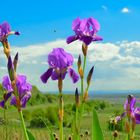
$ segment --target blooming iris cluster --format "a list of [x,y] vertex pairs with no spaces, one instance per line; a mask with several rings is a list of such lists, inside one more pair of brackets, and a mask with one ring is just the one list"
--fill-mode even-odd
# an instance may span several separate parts
[[5,23],[0,24],[0,42],[2,42],[6,41],[7,37],[12,34],[18,35],[21,34],[17,31],[11,31],[10,26],[7,22],[3,22]]
[[[3,78],[2,85],[5,90],[6,90],[7,94],[5,94],[4,100],[0,102],[0,106],[4,108],[5,104],[8,99],[12,95],[10,104],[12,105],[19,106],[24,108],[25,107],[28,100],[30,99],[31,95],[32,86],[28,83],[27,84],[26,77],[27,76],[21,75],[17,75],[16,79],[16,83],[15,86],[16,84],[17,93],[14,93],[14,90],[12,85],[10,81],[10,78],[8,76],[4,76]],[[15,94],[12,94],[13,93]]]
[[79,77],[77,73],[71,68],[72,65],[74,60],[73,59],[72,55],[66,52],[65,52],[63,48],[54,48],[52,52],[50,54],[49,52],[48,59],[48,63],[50,68],[42,75],[41,74],[41,79],[43,83],[46,83],[49,78],[51,77],[52,80],[58,80],[60,78],[64,79],[67,73],[68,73],[71,78],[72,78],[73,83],[76,83],[78,81]]
[[100,29],[100,25],[97,20],[92,17],[91,17],[87,19],[82,19],[82,20],[79,18],[75,19],[72,24],[72,29],[75,33],[75,35],[71,36],[70,35],[67,39],[67,42],[68,44],[76,40],[80,40],[84,42],[87,46],[88,45],[93,41],[97,41],[102,40],[102,37],[96,35],[96,34]]

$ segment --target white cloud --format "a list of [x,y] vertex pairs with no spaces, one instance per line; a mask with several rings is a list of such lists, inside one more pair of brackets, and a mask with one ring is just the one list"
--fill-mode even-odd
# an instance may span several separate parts
[[121,9],[121,12],[124,13],[130,13],[130,9],[129,9],[126,7],[125,7]]
[[110,43],[97,43],[99,44],[88,46],[90,47],[89,50],[89,54],[88,58],[89,56],[89,61],[107,61],[115,57],[118,57],[119,53],[119,47],[117,45]]
[[[108,90],[121,89],[139,89],[140,85],[140,75],[139,77],[140,69],[140,41],[131,41],[133,42],[125,41],[120,41],[116,43],[108,43],[110,42],[104,43],[93,43],[88,46],[87,68],[86,73],[87,73],[92,65],[96,65],[94,75],[94,86],[91,87],[91,90],[95,89],[98,90],[104,89]],[[46,71],[48,67],[47,60],[47,55],[53,48],[60,47],[64,48],[65,50],[74,55],[74,68],[77,70],[76,66],[77,60],[79,54],[82,54],[81,47],[81,42],[77,41],[72,43],[68,45],[66,44],[65,40],[61,39],[62,40],[57,40],[50,42],[42,44],[30,45],[22,47],[18,46],[11,46],[12,50],[12,56],[14,56],[18,50],[19,54],[19,63],[18,72],[21,73],[26,74],[28,77],[29,81],[36,85],[41,89],[39,90],[57,90],[57,83],[53,81],[49,80],[47,86],[41,83],[40,78],[39,78],[42,73]],[[4,55],[0,55],[0,82],[1,80],[3,75],[7,72],[6,70],[5,57]],[[67,76],[64,90],[74,90],[75,86],[72,83]],[[4,48],[0,47],[0,53],[2,54],[3,49]]]
[[0,70],[6,70],[7,68],[3,66],[2,67],[1,65]]
[[32,64],[37,64],[37,62],[38,61],[34,60],[33,59]]

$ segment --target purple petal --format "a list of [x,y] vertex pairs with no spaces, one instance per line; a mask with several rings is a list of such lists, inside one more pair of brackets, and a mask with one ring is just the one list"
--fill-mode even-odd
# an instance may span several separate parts
[[102,41],[103,39],[103,38],[99,36],[94,36],[96,37],[93,37],[92,41]]
[[76,83],[79,79],[79,77],[77,73],[71,68],[69,68],[68,71],[69,75],[72,79],[73,83]]
[[84,32],[87,30],[88,23],[88,20],[87,19],[83,19],[80,24],[80,29],[83,33]]
[[10,93],[5,94],[4,99],[5,102],[11,97],[12,93],[13,92],[8,92]]
[[14,68],[13,63],[10,55],[8,58],[8,64],[7,65],[10,78],[13,82],[14,79]]
[[8,63],[7,68],[8,66],[8,71],[10,71],[12,69],[13,65],[12,60],[10,55],[8,58]]
[[47,83],[47,81],[52,74],[53,70],[53,68],[49,68],[43,75],[41,75],[40,79],[41,79],[43,83]]
[[135,118],[136,120],[136,124],[140,124],[140,107],[136,107],[134,111]]
[[77,40],[78,39],[79,39],[77,35],[73,35],[75,36],[69,36],[66,41],[68,45],[69,44],[72,43],[72,42]]
[[24,96],[21,100],[21,105],[24,109],[26,106],[26,104],[28,100],[29,100],[31,96],[31,92],[29,92],[25,95]]
[[59,74],[55,71],[53,71],[51,77],[52,80],[58,80]]
[[68,72],[64,72],[62,75],[62,79],[64,80],[67,73]]
[[124,109],[127,110],[127,106],[129,105],[130,107],[130,111],[133,111],[136,103],[136,98],[134,97],[127,97],[130,98],[130,102],[129,103],[127,98],[124,105]]
[[121,119],[121,116],[116,116],[115,119],[118,123]]
[[26,94],[28,93],[26,92],[30,92],[32,89],[32,88],[31,84],[28,83],[24,83],[26,84],[20,85],[20,87],[18,87],[18,92],[20,99]]
[[136,102],[136,98],[134,97],[133,97],[130,102],[130,109],[133,109],[135,106]]
[[2,35],[6,35],[11,31],[10,26],[8,22],[5,22],[1,24],[1,32],[4,34]]
[[13,91],[10,80],[8,76],[4,76],[3,79],[2,84],[3,88],[7,90],[8,92],[12,92]]
[[0,103],[0,107],[4,108],[5,104],[4,100],[3,99]]
[[66,51],[62,48],[54,48],[52,52],[50,54],[49,52],[48,58],[48,62],[50,66],[51,67],[55,69],[57,69],[61,71],[62,70],[65,68],[67,68],[67,67],[72,65],[73,63],[73,57],[70,53],[64,52]]
[[23,85],[26,84],[26,79],[27,79],[25,75],[19,75],[18,73],[16,80],[16,85],[18,89]]
[[16,96],[12,96],[10,104],[13,105],[17,106],[16,105]]
[[89,45],[92,41],[93,38],[90,36],[83,36],[79,39],[81,40],[87,45]]
[[81,20],[79,19],[81,18],[77,18],[73,21],[72,26],[72,30],[77,30],[79,28]]
[[95,33],[100,30],[100,25],[98,21],[92,17],[91,16],[88,20],[91,25],[92,25],[92,29],[95,30]]

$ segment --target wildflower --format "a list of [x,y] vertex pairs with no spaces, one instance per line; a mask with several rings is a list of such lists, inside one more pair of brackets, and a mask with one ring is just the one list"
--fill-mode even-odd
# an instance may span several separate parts
[[78,18],[77,18],[73,21],[72,25],[72,29],[75,33],[75,35],[71,36],[70,36],[67,38],[67,42],[68,44],[76,40],[80,40],[84,42],[87,46],[88,45],[93,41],[97,41],[102,40],[102,37],[96,35],[96,34],[100,29],[100,25],[97,20],[92,17],[89,18],[80,20],[82,19]]
[[124,106],[125,112],[120,115],[122,116],[116,116],[118,117],[117,121],[119,121],[124,117],[127,115],[132,121],[133,122],[133,126],[135,126],[135,124],[140,124],[140,107],[135,107],[136,102],[137,102],[136,98],[132,95],[128,95],[128,97],[125,102]]
[[10,53],[10,46],[8,42],[8,36],[14,34],[15,35],[17,35],[21,34],[17,31],[11,31],[11,30],[10,26],[8,22],[3,22],[5,23],[0,24],[0,41],[2,44],[4,48],[4,53],[6,54],[7,58],[9,57]]
[[10,26],[8,22],[2,22],[4,23],[0,24],[0,42],[2,42],[2,43],[6,41],[8,36],[13,34],[17,35],[21,34],[17,31],[11,31],[11,30]]
[[57,80],[61,78],[63,79],[61,80],[63,80],[68,72],[69,75],[72,79],[73,83],[75,83],[79,80],[79,76],[78,75],[71,67],[73,63],[74,60],[73,59],[72,55],[66,52],[65,51],[63,48],[56,48],[48,55],[48,59],[49,69],[40,77],[43,83],[46,83],[49,78],[51,77],[52,80]]
[[8,97],[12,95],[9,93],[14,93],[12,96],[11,101],[11,105],[14,105],[20,108],[21,107],[25,107],[27,102],[30,99],[31,95],[31,91],[32,87],[28,82],[27,84],[26,77],[25,75],[17,75],[16,80],[16,85],[17,93],[15,93],[9,78],[8,76],[4,76],[3,79],[2,85],[5,90],[6,90],[8,94],[7,95]]

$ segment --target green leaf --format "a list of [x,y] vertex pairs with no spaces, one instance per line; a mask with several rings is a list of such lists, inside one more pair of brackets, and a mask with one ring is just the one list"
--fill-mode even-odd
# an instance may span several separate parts
[[97,114],[95,109],[93,109],[92,123],[92,140],[104,140],[103,134],[100,126]]
[[27,132],[29,140],[36,140],[32,133],[28,130],[27,131]]

